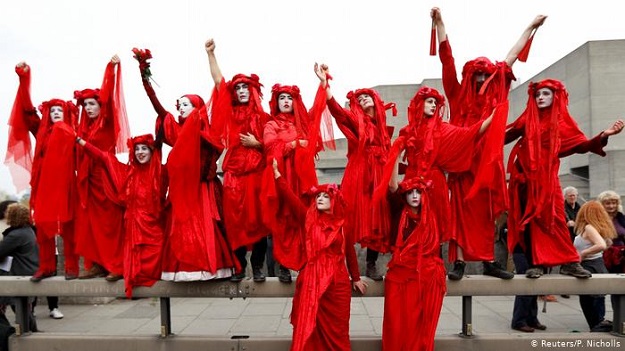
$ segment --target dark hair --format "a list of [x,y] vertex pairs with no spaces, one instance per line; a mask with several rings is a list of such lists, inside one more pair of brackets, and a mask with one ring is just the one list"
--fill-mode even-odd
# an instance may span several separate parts
[[17,202],[18,201],[12,200],[6,200],[1,202],[0,203],[0,220],[4,220],[5,218],[5,214],[8,207],[10,205]]

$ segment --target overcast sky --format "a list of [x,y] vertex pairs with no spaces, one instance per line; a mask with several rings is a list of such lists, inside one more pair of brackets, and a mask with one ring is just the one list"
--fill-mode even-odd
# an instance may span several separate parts
[[[113,54],[119,54],[122,61],[124,88],[132,135],[153,132],[155,114],[143,90],[136,62],[130,53],[133,47],[148,48],[153,52],[152,67],[153,77],[161,87],[155,87],[158,96],[167,110],[174,111],[176,98],[187,93],[196,93],[208,99],[212,87],[204,45],[205,39],[214,38],[217,45],[216,54],[224,76],[228,79],[237,73],[257,73],[264,85],[265,107],[269,99],[271,86],[276,83],[299,85],[305,104],[310,108],[318,81],[312,70],[315,61],[327,63],[334,77],[333,92],[342,101],[349,90],[383,84],[417,84],[427,78],[441,78],[441,66],[438,58],[428,56],[431,22],[428,11],[435,5],[441,8],[458,67],[477,56],[486,56],[494,60],[502,60],[523,30],[538,13],[550,16],[537,33],[528,62],[514,64],[514,71],[520,82],[524,82],[589,40],[625,39],[625,29],[618,1],[601,0],[574,2],[562,0],[538,1],[473,0],[421,1],[391,0],[240,1],[162,0],[138,1],[21,0],[1,2],[0,21],[0,156],[4,161],[8,133],[7,122],[18,85],[18,78],[14,71],[15,64],[23,60],[32,66],[32,95],[35,105],[52,98],[71,99],[74,90],[100,87],[105,65]],[[7,168],[2,164],[0,168],[0,191],[15,193]]]

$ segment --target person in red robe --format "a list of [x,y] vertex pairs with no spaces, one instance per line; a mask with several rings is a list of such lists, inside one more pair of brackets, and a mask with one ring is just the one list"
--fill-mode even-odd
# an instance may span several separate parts
[[224,176],[223,208],[229,209],[223,213],[227,236],[241,266],[239,271],[232,275],[231,281],[238,282],[244,278],[247,265],[246,254],[250,245],[252,249],[250,258],[254,281],[259,282],[265,281],[265,276],[262,270],[267,250],[267,236],[270,232],[262,222],[260,195],[262,180],[262,173],[265,167],[262,138],[264,127],[268,117],[261,104],[262,94],[260,90],[262,86],[257,75],[236,74],[228,83],[224,80],[215,55],[215,41],[211,39],[205,43],[212,77],[218,90],[225,90],[230,103],[217,104],[226,108],[215,110],[213,114],[213,125],[223,126],[222,137],[225,143],[226,151],[222,165]]
[[125,238],[124,245],[124,268],[123,272],[126,296],[131,299],[133,288],[139,286],[151,286],[161,278],[161,262],[164,234],[164,226],[163,211],[166,189],[166,176],[161,164],[161,152],[156,147],[155,141],[151,133],[134,137],[128,140],[128,146],[131,154],[127,165],[120,163],[115,156],[109,153],[105,153],[78,137],[77,142],[83,146],[88,154],[106,165],[108,174],[116,185],[119,202],[125,208],[124,217]]
[[9,123],[11,127],[9,141],[20,141],[9,143],[8,154],[13,154],[16,148],[27,150],[30,156],[30,131],[37,141],[33,158],[30,182],[31,186],[30,207],[34,222],[37,227],[37,238],[40,264],[38,270],[30,279],[35,282],[56,275],[57,268],[55,236],[59,233],[63,238],[65,262],[65,278],[69,280],[77,278],[79,271],[79,257],[75,254],[74,231],[74,222],[76,198],[75,153],[73,138],[61,133],[55,128],[57,123],[64,124],[73,130],[77,119],[77,108],[72,102],[54,98],[39,105],[41,119],[33,105],[30,93],[31,67],[24,62],[20,62],[15,67],[20,83]]
[[315,185],[305,194],[311,204],[307,207],[301,196],[294,193],[278,168],[278,162],[274,159],[272,164],[274,176],[279,196],[292,210],[296,220],[302,228],[299,234],[291,243],[300,246],[304,254],[302,267],[297,278],[291,313],[291,323],[293,327],[293,335],[290,351],[312,350],[351,350],[349,328],[351,293],[352,288],[364,295],[367,285],[360,277],[354,244],[343,229],[345,221],[346,211],[345,204],[341,192],[335,184]]
[[[337,103],[328,84],[326,89],[328,108],[348,142],[347,161],[341,185],[348,207],[353,215],[348,217],[345,227],[347,232],[353,236],[353,240],[367,248],[366,261],[366,276],[374,280],[378,281],[383,279],[377,269],[376,262],[380,252],[385,253],[384,248],[389,246],[383,242],[390,230],[390,210],[387,201],[379,201],[372,206],[373,189],[379,186],[383,167],[387,160],[387,155],[391,145],[390,138],[393,132],[392,126],[387,128],[386,121],[386,110],[392,107],[394,116],[396,112],[394,103],[385,104],[375,90],[367,88],[350,91],[347,95],[349,102],[349,108],[344,108]],[[320,74],[328,74],[328,65],[322,65]]]
[[[115,185],[107,174],[105,165],[86,155],[81,148],[77,152],[78,158],[77,175],[79,202],[79,208],[76,214],[76,252],[84,257],[86,272],[78,277],[84,279],[105,276],[108,281],[115,281],[123,278],[123,208],[116,202],[117,196]],[[79,125],[76,133],[105,153],[127,152],[126,140],[129,136],[129,130],[122,90],[121,64],[116,54],[107,65],[101,89],[86,89],[74,92],[74,97],[81,108]]]
[[[217,162],[224,148],[220,138],[209,123],[211,104],[205,105],[204,101],[199,95],[187,94],[179,98],[176,105],[179,115],[178,120],[161,105],[150,82],[151,73],[148,59],[152,57],[149,50],[133,50],[138,61],[144,88],[157,114],[156,125],[156,138],[173,147],[167,159],[167,169],[169,180],[169,199],[172,209],[166,209],[168,217],[166,228],[166,237],[163,251],[161,279],[171,281],[191,281],[230,278],[237,264],[231,248],[225,235],[223,224],[222,185],[217,175]],[[224,101],[225,98],[218,99],[214,90],[211,102]]]
[[529,84],[527,109],[507,128],[505,142],[509,143],[519,138],[510,153],[507,170],[510,175],[509,193],[510,197],[510,209],[508,217],[508,245],[511,252],[519,246],[526,257],[529,267],[526,272],[527,278],[537,278],[543,275],[545,267],[561,265],[560,273],[582,278],[589,278],[592,274],[581,267],[579,256],[570,239],[564,209],[564,200],[558,176],[560,158],[575,154],[591,152],[601,156],[607,155],[603,150],[608,141],[608,137],[619,133],[623,130],[624,122],[618,119],[614,124],[591,139],[587,139],[568,111],[568,94],[562,82],[552,79],[547,79]]
[[472,157],[472,167],[467,171],[450,173],[448,179],[451,195],[451,204],[454,214],[451,218],[451,239],[449,243],[449,260],[454,263],[453,269],[447,273],[450,280],[461,280],[464,274],[465,261],[483,261],[483,274],[506,279],[513,279],[513,274],[507,271],[494,260],[495,228],[495,221],[507,208],[507,192],[503,159],[503,138],[508,112],[508,93],[511,81],[515,79],[511,69],[514,62],[518,59],[525,61],[534,31],[545,22],[546,16],[538,15],[524,31],[519,39],[509,52],[504,61],[493,64],[488,58],[479,57],[466,63],[463,68],[461,82],[458,81],[454,58],[439,8],[433,8],[430,14],[436,27],[440,47],[439,56],[443,66],[442,77],[445,93],[449,100],[450,110],[450,124],[460,126],[470,126],[483,120],[493,112],[498,111],[493,120],[493,125],[482,138]]
[[[381,181],[386,183],[375,189],[373,202],[388,196],[394,216],[392,234],[387,240],[392,255],[385,280],[385,299],[382,344],[384,350],[433,350],[436,327],[446,289],[445,274],[440,245],[448,239],[448,223],[451,216],[445,172],[468,170],[471,163],[470,158],[480,137],[491,124],[492,116],[468,128],[455,126],[443,121],[445,98],[436,90],[425,86],[420,88],[411,101],[408,110],[408,126],[403,127],[391,148]],[[399,162],[402,150],[406,161],[404,181],[398,185]]]
[[263,175],[263,183],[261,193],[261,202],[263,210],[263,221],[272,233],[273,247],[273,256],[280,265],[279,280],[284,283],[290,283],[292,279],[289,269],[300,270],[303,253],[300,246],[290,244],[301,230],[301,226],[292,209],[278,195],[273,177],[271,160],[276,159],[278,163],[278,167],[286,182],[294,193],[299,196],[303,196],[317,181],[314,160],[314,154],[323,147],[319,130],[319,124],[326,106],[325,82],[321,82],[318,88],[313,106],[310,111],[305,108],[298,86],[288,86],[276,84],[272,87],[272,97],[270,101],[271,115],[263,130],[263,143],[265,147],[265,158],[269,161]]

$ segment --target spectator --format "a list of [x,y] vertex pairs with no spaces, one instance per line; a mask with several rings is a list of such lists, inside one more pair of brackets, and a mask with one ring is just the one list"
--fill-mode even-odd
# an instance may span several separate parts
[[623,212],[620,195],[613,191],[609,190],[603,192],[598,195],[597,200],[601,203],[612,220],[617,233],[617,237],[613,239],[612,245],[605,250],[603,256],[606,267],[610,273],[625,273],[625,216]]

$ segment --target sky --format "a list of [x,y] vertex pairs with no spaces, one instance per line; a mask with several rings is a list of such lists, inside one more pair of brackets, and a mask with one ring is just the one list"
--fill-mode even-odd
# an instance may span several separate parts
[[[216,42],[216,56],[226,80],[238,73],[257,73],[264,85],[265,107],[269,102],[271,86],[276,83],[299,86],[306,106],[310,107],[318,84],[313,68],[314,62],[327,63],[334,78],[331,84],[334,95],[343,103],[347,91],[384,84],[419,84],[425,79],[441,77],[440,59],[429,55],[430,9],[435,6],[441,9],[457,66],[480,55],[501,61],[523,31],[538,14],[548,15],[547,21],[537,32],[527,64],[518,62],[512,67],[520,83],[528,80],[586,42],[592,40],[625,39],[625,29],[617,1],[602,0],[575,2],[560,0],[541,1],[471,0],[408,1],[404,0],[317,0],[313,1],[243,0],[236,1],[166,0],[90,0],[23,0],[3,1],[0,16],[0,155],[4,161],[8,131],[7,123],[18,86],[18,78],[13,68],[19,61],[26,61],[32,68],[31,94],[35,105],[53,98],[71,99],[75,90],[100,87],[106,64],[115,53],[121,57],[125,98],[132,136],[153,132],[155,114],[142,86],[137,62],[132,58],[132,47],[147,48],[153,52],[152,71],[157,95],[167,110],[175,112],[175,100],[183,94],[196,93],[208,99],[213,86],[203,42],[212,37]],[[16,192],[7,168],[0,163],[0,192],[11,194]]]

